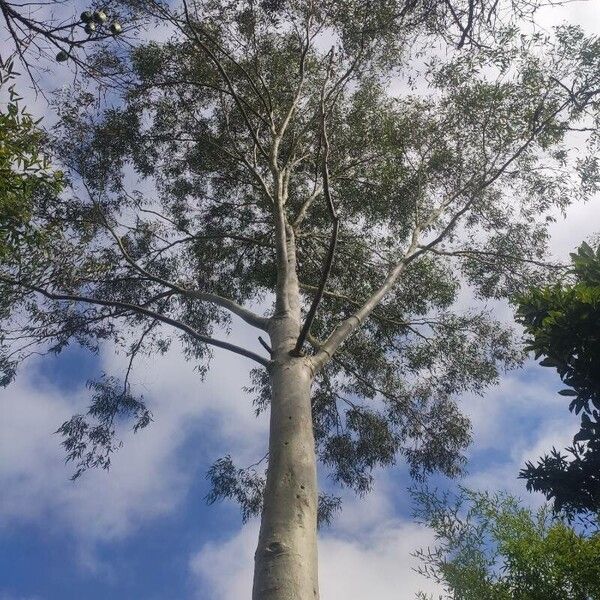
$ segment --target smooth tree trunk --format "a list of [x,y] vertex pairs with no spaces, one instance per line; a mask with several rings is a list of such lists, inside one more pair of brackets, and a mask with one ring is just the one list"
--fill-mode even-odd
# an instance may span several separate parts
[[273,346],[273,360],[270,371],[272,393],[270,422],[269,461],[259,540],[255,556],[253,600],[317,600],[319,596],[318,585],[317,537],[317,489],[316,460],[311,411],[310,389],[313,376],[313,366],[308,358],[293,356],[291,352],[298,338],[299,324],[295,318],[275,319],[270,333]]

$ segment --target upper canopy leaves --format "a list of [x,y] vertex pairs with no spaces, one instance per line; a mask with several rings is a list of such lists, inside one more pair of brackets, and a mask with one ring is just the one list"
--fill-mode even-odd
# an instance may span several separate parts
[[[598,43],[572,28],[561,28],[553,39],[521,37],[514,28],[489,25],[488,15],[505,15],[503,3],[466,2],[190,2],[173,10],[161,3],[143,3],[148,15],[173,29],[169,40],[138,45],[120,65],[124,87],[109,107],[99,112],[95,97],[84,89],[60,105],[63,124],[58,147],[76,182],[74,195],[35,210],[37,224],[60,223],[62,237],[44,256],[33,255],[24,264],[3,264],[0,280],[11,303],[30,314],[22,334],[61,347],[73,337],[92,345],[105,338],[130,343],[119,321],[136,330],[151,322],[158,350],[167,348],[167,324],[180,330],[190,357],[204,366],[209,345],[225,347],[267,365],[269,358],[213,338],[214,332],[229,327],[231,313],[265,330],[273,310],[301,317],[317,293],[322,295],[308,336],[317,372],[314,415],[319,453],[338,481],[364,493],[370,486],[372,469],[404,454],[417,477],[437,469],[453,476],[461,466],[460,451],[469,440],[469,424],[457,411],[453,397],[466,389],[478,392],[497,379],[499,370],[520,363],[510,332],[488,315],[456,308],[462,285],[470,284],[481,298],[498,298],[549,276],[545,260],[548,213],[597,188],[596,163],[570,151],[567,135],[573,127],[595,129],[600,70]],[[425,42],[451,43],[447,59],[424,55]],[[256,390],[264,406],[267,378],[258,375]],[[255,315],[242,304],[261,305],[267,316]],[[133,355],[150,340],[144,334],[129,352]],[[340,231],[332,244],[333,214]]]

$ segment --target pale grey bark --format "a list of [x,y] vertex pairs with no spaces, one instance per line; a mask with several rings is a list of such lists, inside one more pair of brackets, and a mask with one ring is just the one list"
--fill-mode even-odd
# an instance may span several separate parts
[[270,424],[269,463],[259,539],[255,557],[253,600],[314,600],[319,598],[317,548],[317,486],[316,461],[310,399],[310,391],[313,375],[313,367],[310,358],[291,356],[299,333],[299,322],[291,316],[272,320],[271,338],[274,356],[270,369],[272,391]]

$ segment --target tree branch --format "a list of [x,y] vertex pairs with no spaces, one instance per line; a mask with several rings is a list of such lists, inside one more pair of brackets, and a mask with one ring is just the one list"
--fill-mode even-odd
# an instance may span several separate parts
[[318,288],[317,292],[310,307],[293,352],[297,355],[301,355],[304,343],[314,320],[319,305],[323,297],[326,286],[332,267],[338,238],[339,228],[339,218],[331,195],[329,169],[328,161],[329,157],[329,143],[326,124],[325,103],[324,95],[321,96],[321,103],[323,162],[322,166],[323,188],[325,197],[327,201],[327,205],[333,224],[327,255]]
[[[192,22],[186,1],[183,2],[186,23],[193,35],[194,39],[199,46],[209,57],[212,60],[228,88],[258,149],[265,158],[269,157],[268,153],[263,147],[258,137],[257,133],[248,116],[238,93],[235,88],[231,79],[219,59],[215,54],[200,38],[197,32],[197,25]],[[259,98],[264,104],[264,100],[258,91],[252,80],[244,70],[252,86]]]
[[180,321],[138,305],[116,300],[106,300],[71,294],[58,294],[28,283],[0,276],[0,282],[13,286],[21,287],[38,293],[51,300],[76,302],[87,304],[126,309],[173,326],[201,342],[233,352],[251,359],[266,367],[269,365],[269,361],[263,357],[251,351],[225,341],[215,339],[200,333],[188,325]]
[[483,256],[493,258],[497,258],[516,261],[530,264],[544,268],[560,270],[568,268],[568,265],[545,262],[514,255],[498,252],[487,251],[472,249],[461,249],[449,251],[446,251],[433,248],[429,248],[429,251],[437,255],[453,257],[470,256]]
[[105,226],[115,240],[126,262],[136,270],[150,280],[160,284],[184,296],[198,300],[212,303],[220,306],[228,310],[239,317],[247,323],[255,327],[266,331],[269,324],[269,319],[258,315],[233,301],[229,299],[216,294],[194,290],[189,290],[177,284],[152,274],[145,269],[130,256],[121,239],[116,232],[111,226],[104,215],[100,213],[104,222]]
[[389,272],[384,282],[362,306],[359,310],[337,326],[330,335],[322,346],[320,350],[312,359],[315,372],[323,367],[349,335],[359,327],[368,317],[383,298],[393,287],[397,280],[408,264],[424,253],[433,249],[456,225],[459,220],[471,207],[475,201],[477,194],[496,182],[508,168],[512,164],[527,150],[540,132],[563,110],[570,104],[568,100],[552,111],[541,123],[537,122],[539,111],[536,112],[530,133],[525,140],[493,174],[484,171],[480,184],[473,190],[464,206],[454,213],[447,223],[433,240],[423,246],[419,242],[419,237],[423,229],[431,225],[454,200],[467,192],[475,177],[471,177],[468,183],[463,186],[436,210],[432,214],[424,225],[418,225],[414,228],[410,245],[402,258]]
[[406,252],[405,256],[388,274],[384,282],[374,293],[355,313],[338,325],[327,339],[322,345],[320,350],[312,359],[315,372],[321,369],[334,354],[347,337],[363,323],[384,297],[392,288],[401,274],[405,269],[408,263],[408,259],[412,254],[418,245],[418,231],[414,230],[412,242]]

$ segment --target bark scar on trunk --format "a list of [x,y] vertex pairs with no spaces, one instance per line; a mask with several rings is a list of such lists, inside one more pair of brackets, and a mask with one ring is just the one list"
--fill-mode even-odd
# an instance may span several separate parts
[[277,541],[273,541],[267,545],[264,551],[266,555],[274,556],[283,554],[289,551],[289,549],[286,545],[282,543]]

